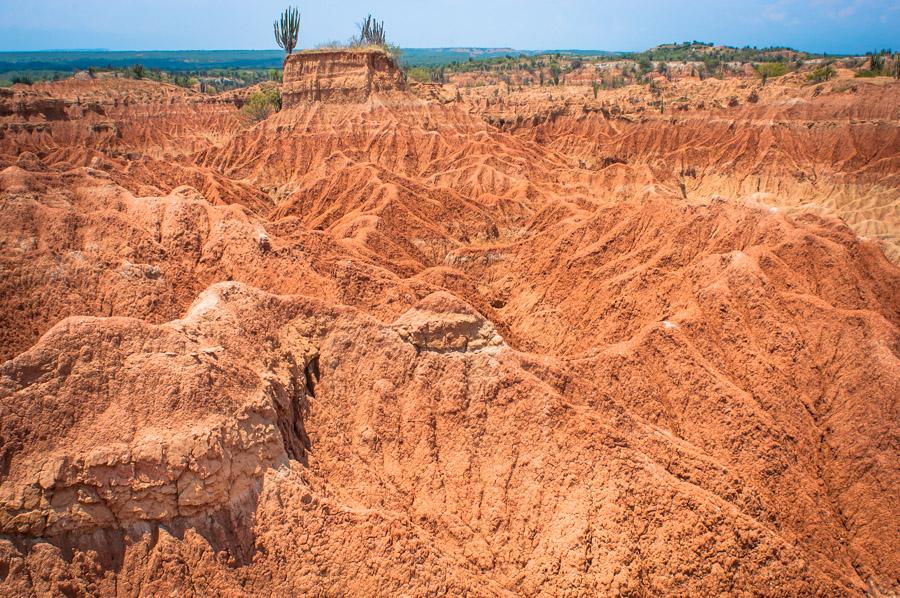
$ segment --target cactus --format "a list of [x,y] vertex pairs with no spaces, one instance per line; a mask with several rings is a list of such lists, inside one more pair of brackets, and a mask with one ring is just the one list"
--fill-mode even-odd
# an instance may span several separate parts
[[279,46],[285,50],[290,56],[297,45],[299,35],[300,21],[300,15],[299,10],[295,7],[286,8],[279,19],[274,22],[274,32],[276,40]]
[[359,30],[359,36],[353,40],[356,45],[362,46],[367,45],[385,46],[387,45],[383,21],[379,23],[370,13],[362,22],[358,24]]

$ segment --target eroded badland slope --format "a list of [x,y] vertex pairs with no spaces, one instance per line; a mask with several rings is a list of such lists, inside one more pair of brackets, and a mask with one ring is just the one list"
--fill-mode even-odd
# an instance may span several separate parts
[[506,88],[384,88],[348,63],[302,68],[341,101],[321,101],[314,81],[297,84],[293,106],[252,127],[243,121],[232,97],[210,97],[155,83],[107,79],[18,87],[0,98],[0,389],[0,592],[4,595],[664,595],[889,595],[900,590],[900,268],[896,267],[900,188],[900,83],[840,79],[815,87],[787,77],[766,86],[730,80],[680,81],[652,90],[637,85],[593,95],[586,86],[517,91]]

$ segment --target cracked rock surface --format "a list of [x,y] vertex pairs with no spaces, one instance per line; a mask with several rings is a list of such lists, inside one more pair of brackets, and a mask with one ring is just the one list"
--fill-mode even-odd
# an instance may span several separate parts
[[[207,96],[155,82],[97,78],[13,88],[0,94],[0,452],[0,596],[891,596],[900,592],[900,268],[896,266],[897,199],[900,186],[900,82],[850,80],[843,75],[819,87],[788,77],[769,82],[752,105],[727,99],[751,80],[676,81],[662,86],[663,110],[645,111],[646,87],[591,92],[573,85],[520,91],[466,86],[427,100],[399,89],[346,102],[306,101],[252,126],[240,119],[241,93]],[[358,84],[353,65],[322,65],[338,89]]]

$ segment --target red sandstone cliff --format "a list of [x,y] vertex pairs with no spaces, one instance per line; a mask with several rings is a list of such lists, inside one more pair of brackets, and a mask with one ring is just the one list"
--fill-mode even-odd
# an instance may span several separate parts
[[288,56],[285,61],[282,93],[284,107],[289,108],[300,103],[322,101],[336,103],[357,103],[366,101],[372,94],[405,91],[406,85],[402,74],[392,56],[383,50],[370,48],[333,50],[314,50],[302,52]]

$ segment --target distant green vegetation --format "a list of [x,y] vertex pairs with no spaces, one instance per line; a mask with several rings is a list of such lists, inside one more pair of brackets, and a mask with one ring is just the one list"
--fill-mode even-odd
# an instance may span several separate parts
[[499,81],[512,84],[512,74],[518,75],[523,85],[562,84],[566,75],[575,71],[590,63],[615,60],[618,58],[610,53],[562,52],[539,54],[532,52],[509,53],[499,56],[477,59],[470,57],[463,61],[454,60],[448,64],[432,65],[409,65],[406,54],[410,50],[404,50],[404,65],[408,78],[419,81],[444,82],[449,74],[488,74]]
[[[90,67],[84,70],[91,78],[109,78],[142,79],[175,85],[186,88],[192,88],[205,93],[214,93],[242,88],[266,81],[281,81],[282,75],[281,69],[227,69],[180,71],[168,71],[155,68],[149,68],[140,64],[118,67]],[[73,73],[54,71],[14,71],[0,75],[0,86],[7,86],[18,82],[31,83],[54,81],[70,77]]]
[[281,50],[218,50],[216,51],[157,51],[135,52],[103,51],[59,51],[37,52],[0,52],[0,74],[12,71],[45,71],[72,72],[92,67],[125,67],[135,64],[141,64],[148,69],[158,69],[168,71],[209,71],[213,70],[281,68],[284,56]]
[[668,62],[700,63],[697,72],[701,79],[711,76],[721,78],[732,64],[755,64],[760,77],[765,81],[770,77],[782,76],[793,69],[799,68],[805,61],[825,57],[823,55],[804,52],[785,47],[774,47],[764,48],[748,47],[740,48],[721,46],[695,41],[678,44],[665,44],[644,52],[623,54],[622,57],[637,61],[643,73],[648,73],[653,69],[648,67],[653,63]]
[[[472,48],[400,49],[387,45],[388,50],[396,56],[411,80],[426,82],[442,82],[452,73],[491,73],[496,80],[510,82],[513,74],[525,75],[518,80],[525,85],[563,84],[568,74],[582,66],[629,59],[635,62],[619,75],[597,76],[600,89],[614,88],[632,82],[646,83],[654,71],[667,76],[666,62],[692,62],[691,71],[701,78],[726,76],[736,63],[753,64],[762,79],[767,79],[800,69],[805,61],[819,59],[825,56],[797,51],[787,48],[729,48],[696,41],[663,45],[640,53],[620,53],[574,50],[545,52],[521,51],[504,48]],[[240,51],[161,51],[137,52],[81,51],[0,53],[0,86],[10,84],[15,77],[36,82],[61,79],[89,68],[96,73],[113,73],[117,76],[133,78],[135,65],[143,67],[141,78],[167,82],[208,92],[229,90],[279,78],[284,56],[280,50]],[[861,71],[860,76],[896,75],[900,61],[888,50],[870,54],[871,68]],[[370,34],[375,34],[374,18],[370,24]],[[859,58],[856,68],[868,66]],[[347,47],[345,42],[331,44],[335,47]]]
[[[732,72],[739,72],[739,64],[753,64],[764,81],[771,77],[778,77],[802,67],[805,61],[818,59],[824,56],[781,47],[765,48],[731,48],[695,41],[678,44],[667,44],[643,52],[633,53],[586,52],[508,52],[504,55],[486,56],[477,59],[471,56],[463,60],[454,60],[444,66],[447,73],[489,74],[496,80],[509,82],[511,71],[526,72],[520,80],[525,85],[564,84],[567,74],[576,71],[586,64],[597,65],[624,60],[634,61],[621,69],[621,74],[600,76],[596,84],[597,89],[615,88],[631,83],[648,83],[653,72],[669,77],[668,63],[676,62],[691,63],[691,73],[701,78],[714,77],[722,78]],[[435,67],[427,64],[415,64],[412,79],[429,80],[427,69]],[[405,55],[403,63],[410,64],[416,59]]]
[[[110,70],[128,68],[135,64],[141,64],[149,71],[202,73],[244,71],[267,71],[271,69],[281,69],[285,54],[280,50],[215,50],[210,51],[85,51],[5,52],[0,52],[0,81],[7,83],[15,75],[27,76],[35,80],[50,80],[55,74],[61,79],[79,71],[94,67],[100,70]],[[539,52],[515,52],[510,49],[491,49],[473,48],[435,49],[409,48],[402,50],[401,61],[403,65],[431,67],[467,62],[471,59],[477,62],[515,54],[533,56]],[[610,52],[592,51],[565,51],[561,55],[598,56],[611,56]]]
[[172,83],[187,87],[202,83],[204,88],[215,89],[219,91],[238,88],[271,79],[270,72],[280,73],[283,61],[282,51],[228,51],[92,52],[0,52],[0,86],[10,85],[15,77],[31,79],[34,83],[68,78],[78,71],[89,71],[95,73],[111,73],[119,77],[135,78],[135,65],[142,67],[141,78]]
[[519,51],[507,48],[405,48],[402,51],[401,63],[406,66],[415,66],[428,67],[458,65],[470,63],[479,64],[486,62],[509,60],[513,56],[530,57],[544,55],[557,54],[567,56],[602,57],[617,56],[613,52],[584,50],[548,51]]
[[667,44],[639,53],[622,54],[623,57],[630,58],[638,61],[644,58],[655,61],[674,62],[712,62],[716,63],[729,62],[754,63],[761,62],[788,62],[794,60],[806,60],[823,57],[824,55],[807,53],[784,47],[757,48],[748,46],[743,48],[729,47],[695,41],[678,44]]
[[0,87],[4,87],[17,83],[29,84],[46,81],[56,81],[64,79],[72,75],[72,72],[62,71],[28,70],[16,70],[0,73]]

